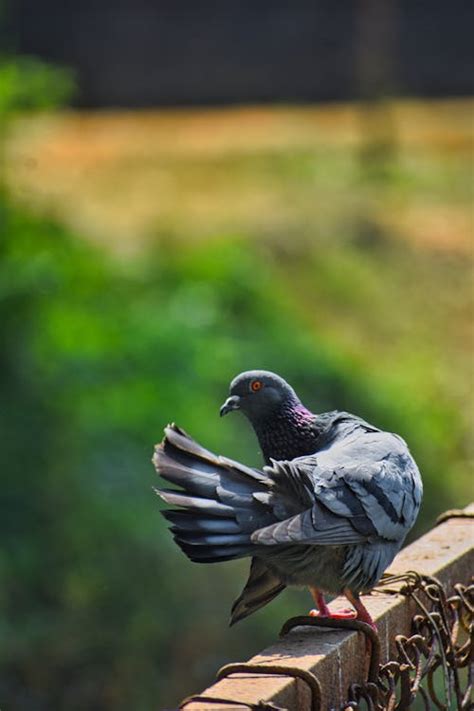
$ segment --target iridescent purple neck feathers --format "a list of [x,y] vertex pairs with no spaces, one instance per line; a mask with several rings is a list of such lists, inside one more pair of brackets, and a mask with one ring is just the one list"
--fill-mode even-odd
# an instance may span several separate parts
[[303,422],[311,421],[312,422],[314,421],[316,416],[307,409],[300,401],[297,405],[292,406],[292,412],[295,418],[299,418]]
[[284,403],[280,408],[264,418],[253,422],[254,428],[260,444],[264,458],[267,463],[272,459],[279,460],[289,460],[316,451],[319,432],[317,424],[317,416],[310,412],[299,401]]

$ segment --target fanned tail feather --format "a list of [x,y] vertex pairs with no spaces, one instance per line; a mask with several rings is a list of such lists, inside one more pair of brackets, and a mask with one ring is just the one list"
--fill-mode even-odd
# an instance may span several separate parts
[[252,531],[275,521],[270,509],[254,497],[255,493],[268,491],[268,479],[263,473],[226,458],[218,456],[201,447],[182,430],[173,424],[165,428],[165,436],[161,444],[156,447],[153,462],[159,474],[180,489],[155,489],[159,496],[169,505],[181,508],[162,511],[164,517],[170,522],[175,541],[192,561],[203,563],[219,562],[252,555],[256,547],[251,541]]

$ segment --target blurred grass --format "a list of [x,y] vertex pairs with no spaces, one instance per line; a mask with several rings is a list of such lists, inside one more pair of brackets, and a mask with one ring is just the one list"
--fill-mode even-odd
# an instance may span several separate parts
[[248,621],[229,630],[226,625],[230,605],[242,586],[247,564],[241,561],[216,567],[191,565],[175,547],[160,518],[152,487],[151,448],[166,421],[175,420],[210,448],[257,465],[260,455],[248,427],[238,416],[219,422],[218,411],[231,377],[245,368],[266,367],[285,374],[313,410],[348,409],[405,436],[420,465],[425,483],[425,503],[414,536],[432,525],[437,512],[472,499],[472,263],[471,132],[472,102],[395,103],[374,107],[376,122],[365,121],[367,107],[280,108],[131,114],[69,114],[18,119],[10,125],[4,165],[6,190],[0,191],[2,368],[4,459],[0,612],[4,639],[0,693],[14,707],[37,709],[147,709],[168,704],[209,682],[220,663],[249,656],[274,638],[282,620],[309,604],[304,592],[287,593]]
[[[277,229],[297,238],[302,228],[339,239],[341,223],[352,219],[354,210],[370,211],[371,217],[380,227],[392,230],[410,243],[462,251],[472,248],[472,187],[473,101],[468,100],[428,102],[397,101],[370,107],[355,104],[323,107],[289,107],[167,111],[71,113],[18,122],[7,147],[7,179],[15,197],[55,212],[67,224],[127,252],[141,248],[162,227],[194,239],[232,229],[253,235],[255,231]],[[361,158],[364,150],[376,140],[388,141],[393,157],[384,180],[371,182]]]

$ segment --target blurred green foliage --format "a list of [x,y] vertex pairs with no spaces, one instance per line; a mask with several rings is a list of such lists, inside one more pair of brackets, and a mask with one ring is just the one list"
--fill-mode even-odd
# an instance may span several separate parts
[[[1,196],[2,263],[0,278],[3,343],[1,373],[4,407],[1,412],[4,462],[1,571],[1,608],[3,632],[1,696],[26,708],[152,708],[209,679],[223,649],[228,658],[247,655],[272,638],[284,615],[299,609],[291,595],[231,632],[225,629],[228,608],[243,579],[243,562],[206,570],[190,563],[176,550],[158,514],[158,505],[152,490],[151,446],[169,418],[175,419],[206,445],[248,462],[259,463],[254,439],[240,418],[218,421],[218,407],[225,396],[228,381],[237,371],[251,367],[271,367],[287,376],[315,409],[347,408],[405,435],[419,460],[427,489],[424,512],[425,526],[432,521],[433,512],[461,498],[449,484],[449,475],[459,464],[460,427],[453,412],[446,428],[446,409],[433,403],[427,409],[424,392],[400,393],[400,378],[384,380],[380,373],[366,374],[359,364],[316,337],[288,299],[282,275],[259,248],[237,238],[182,249],[178,240],[165,241],[141,263],[126,266],[109,261],[94,249],[72,238],[59,225],[21,213]],[[343,287],[360,296],[360,274],[376,267],[370,254],[361,253]],[[317,259],[318,289],[342,300],[341,288],[329,262],[324,270]],[[338,274],[346,273],[341,257]]]
[[72,72],[66,68],[54,67],[37,58],[31,57],[12,58],[7,56],[0,57],[0,118],[15,111],[43,110],[53,108],[66,101],[71,97],[74,90],[74,82]]
[[[56,222],[27,213],[12,203],[4,189],[0,191],[0,317],[2,340],[0,378],[4,406],[0,410],[3,462],[0,570],[0,622],[2,630],[0,698],[7,709],[159,709],[210,681],[218,664],[246,657],[273,639],[284,617],[307,608],[305,593],[286,593],[266,609],[230,631],[226,626],[230,605],[244,583],[245,560],[215,567],[190,564],[172,543],[153,491],[152,447],[168,420],[175,420],[208,447],[253,464],[260,463],[256,443],[245,422],[237,416],[220,421],[217,414],[232,375],[248,368],[270,368],[285,375],[314,410],[349,409],[406,437],[423,471],[427,495],[416,533],[432,524],[435,512],[467,501],[466,418],[440,383],[430,377],[442,352],[442,339],[432,337],[438,315],[455,313],[432,308],[438,283],[449,293],[469,277],[462,258],[421,255],[356,219],[340,241],[302,239],[293,245],[278,236],[228,234],[190,243],[183,234],[160,234],[150,250],[124,263],[82,241]],[[354,354],[345,337],[352,330],[367,339],[367,359]],[[33,106],[7,87],[5,107]],[[49,85],[32,77],[30,86]],[[370,356],[372,340],[378,357]],[[463,290],[455,298],[465,304]]]

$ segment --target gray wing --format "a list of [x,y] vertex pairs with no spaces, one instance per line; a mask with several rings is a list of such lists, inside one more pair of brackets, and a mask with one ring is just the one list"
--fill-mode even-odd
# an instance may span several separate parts
[[254,494],[262,503],[272,506],[278,522],[252,533],[252,542],[267,545],[290,543],[329,545],[342,545],[381,541],[401,542],[413,524],[421,503],[422,486],[418,469],[402,439],[388,433],[379,432],[344,443],[315,456],[298,458],[290,462],[276,462],[265,470],[272,483],[270,493]]

